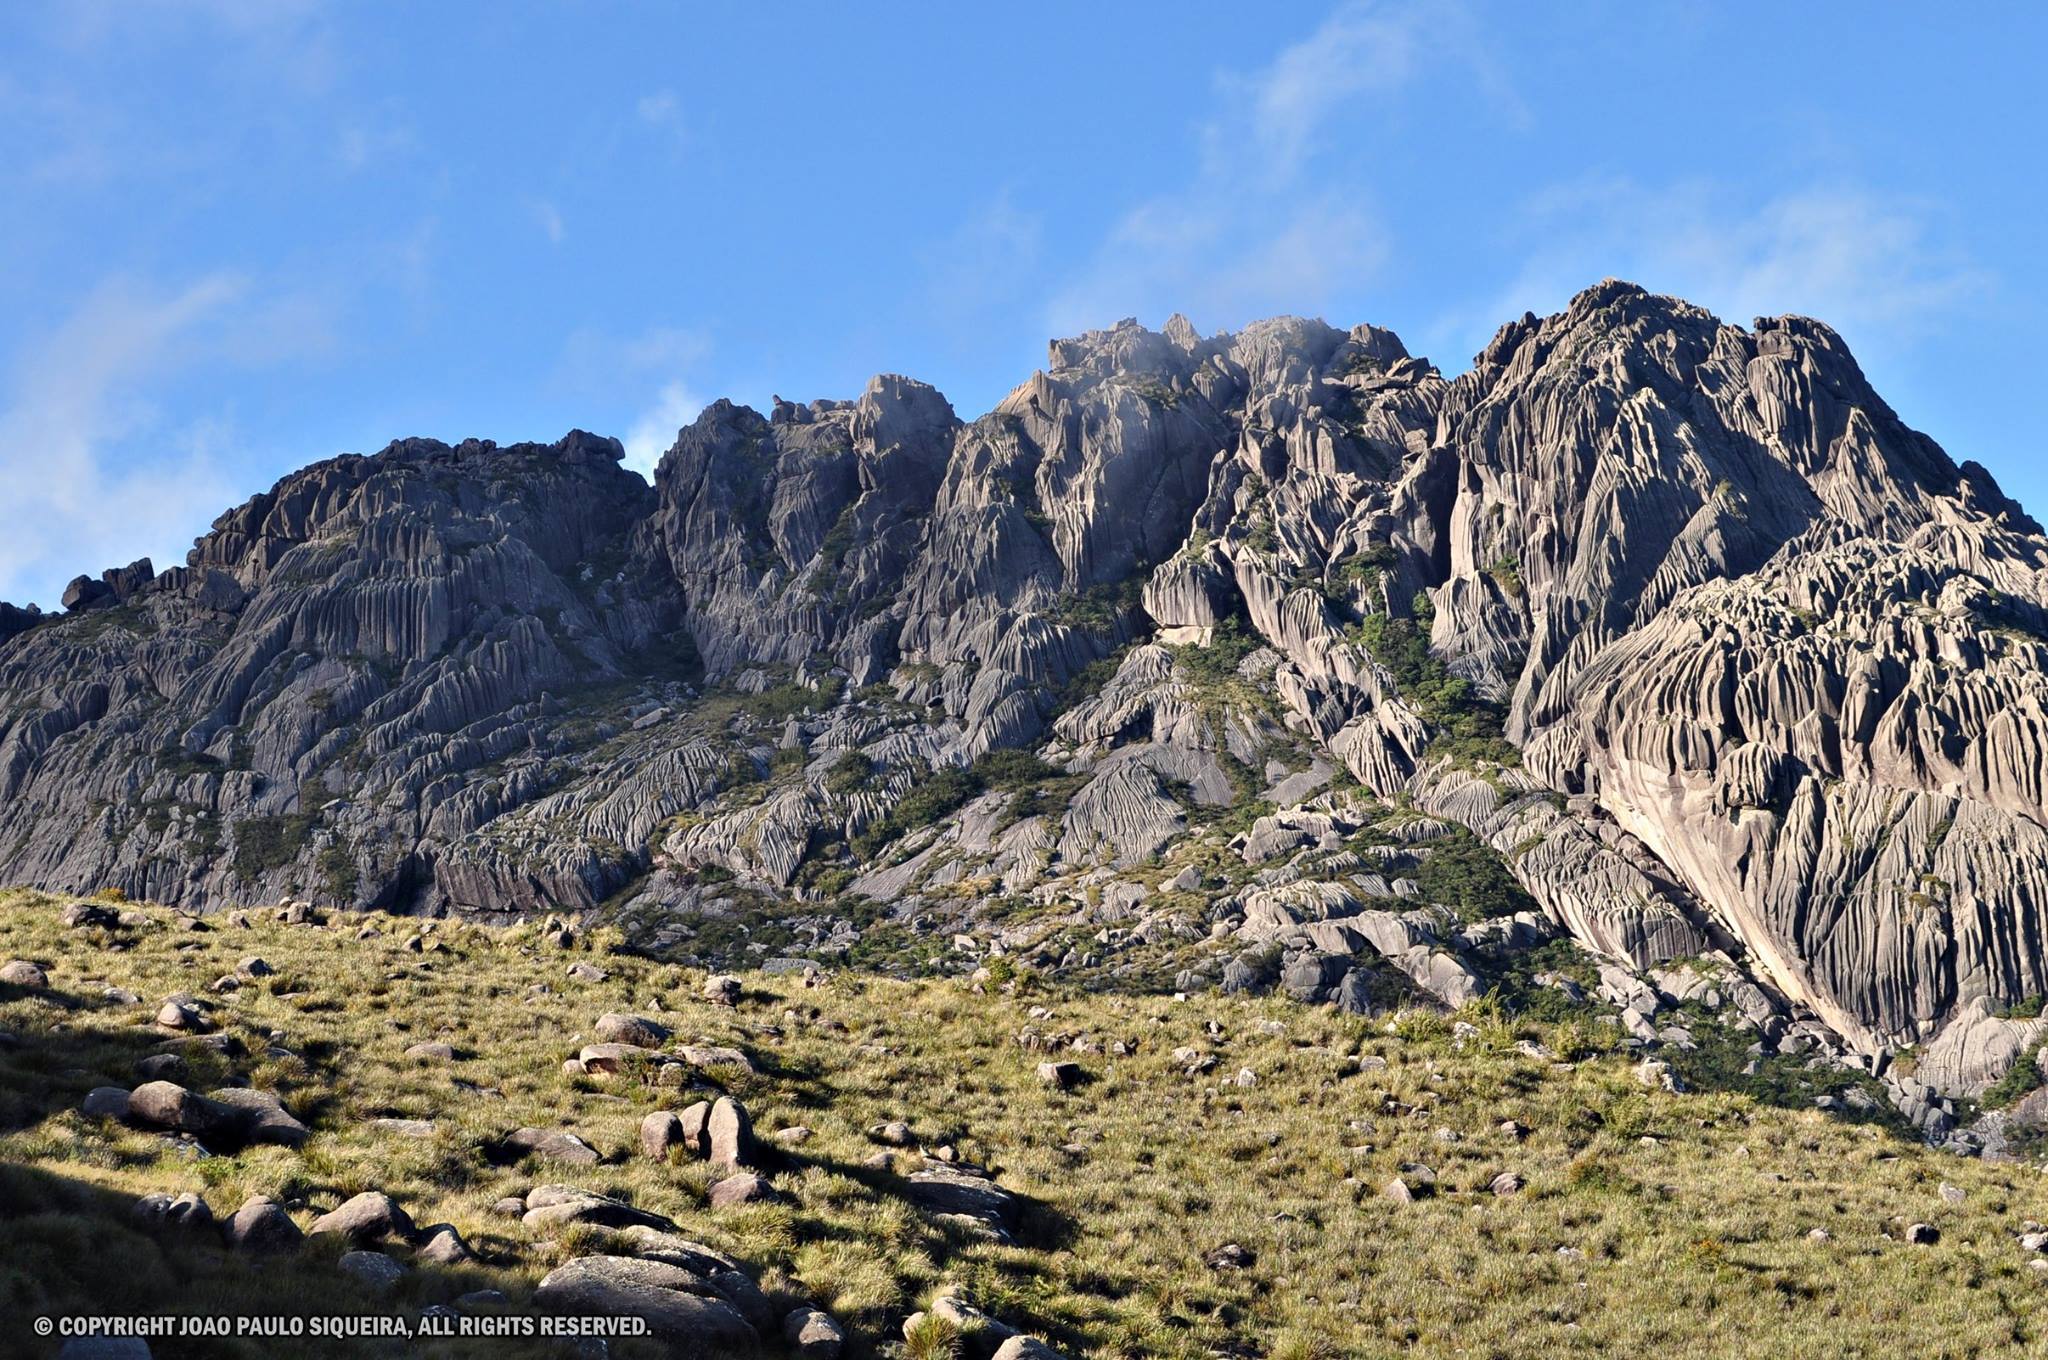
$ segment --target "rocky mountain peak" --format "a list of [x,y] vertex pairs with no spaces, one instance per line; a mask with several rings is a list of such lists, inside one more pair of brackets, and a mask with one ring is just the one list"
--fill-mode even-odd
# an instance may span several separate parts
[[62,617],[0,608],[0,789],[15,813],[0,879],[206,905],[298,889],[346,904],[478,914],[568,908],[639,921],[657,938],[739,894],[801,915],[821,940],[879,912],[904,922],[1016,904],[1118,918],[1190,873],[1182,907],[1248,941],[1376,939],[1437,987],[1460,948],[1418,919],[1393,932],[1366,906],[1453,832],[1498,861],[1537,919],[1632,967],[1715,949],[1864,1052],[1934,1036],[1963,1005],[2047,993],[2048,801],[2040,771],[2048,738],[2048,541],[1986,473],[1902,424],[1828,326],[1792,316],[1739,325],[1613,279],[1501,328],[1465,373],[1448,379],[1386,329],[1281,317],[1205,338],[1180,316],[1155,333],[1131,321],[1050,344],[1046,366],[973,421],[917,380],[879,375],[853,400],[710,405],[663,456],[651,488],[622,466],[619,442],[575,430],[552,445],[408,440],[309,466],[219,518],[180,567],[87,577]]

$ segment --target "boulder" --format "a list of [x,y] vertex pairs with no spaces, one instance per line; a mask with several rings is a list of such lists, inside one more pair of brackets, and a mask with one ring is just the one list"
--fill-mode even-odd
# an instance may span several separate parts
[[0,984],[7,984],[19,987],[40,990],[48,988],[47,974],[41,967],[31,962],[16,959],[0,965]]
[[773,1188],[765,1178],[751,1173],[741,1173],[722,1178],[712,1185],[708,1193],[708,1204],[715,1211],[771,1201],[776,1197]]
[[127,1089],[111,1086],[93,1088],[81,1103],[81,1113],[88,1118],[124,1121],[129,1117],[130,1095]]
[[408,1241],[415,1235],[415,1226],[406,1211],[387,1195],[373,1190],[354,1195],[334,1210],[315,1219],[308,1230],[308,1235],[337,1234],[356,1242],[395,1238]]
[[671,1111],[656,1111],[646,1116],[641,1123],[639,1136],[641,1149],[644,1155],[653,1160],[666,1160],[671,1148],[681,1146],[683,1142],[681,1120]]
[[1012,1226],[1017,1207],[1016,1197],[987,1179],[949,1168],[929,1167],[910,1174],[905,1184],[905,1195],[914,1205],[931,1213],[963,1215],[1006,1229]]
[[699,1101],[686,1108],[679,1118],[681,1144],[691,1156],[700,1159],[709,1156],[709,1126],[712,1104],[708,1101]]
[[402,1263],[381,1252],[358,1250],[344,1253],[337,1262],[338,1269],[354,1278],[369,1292],[379,1294],[389,1293],[405,1275],[406,1269]]
[[443,1223],[429,1226],[419,1231],[415,1248],[416,1259],[449,1266],[465,1264],[474,1260],[474,1253],[458,1231],[451,1225]]
[[129,1095],[129,1118],[132,1122],[189,1134],[204,1143],[229,1143],[243,1138],[246,1116],[244,1110],[205,1098],[169,1081],[154,1081],[137,1086]]
[[782,1334],[787,1347],[798,1360],[837,1360],[844,1346],[844,1332],[828,1313],[809,1307],[799,1307],[788,1313],[782,1323]]
[[607,1043],[585,1046],[579,1052],[576,1059],[585,1073],[596,1075],[613,1075],[626,1071],[634,1064],[648,1058],[647,1050],[633,1045],[617,1043]]
[[569,1165],[589,1167],[597,1165],[601,1159],[595,1149],[574,1134],[567,1131],[522,1127],[506,1135],[501,1141],[501,1149],[515,1157],[530,1155]]
[[748,1113],[738,1101],[722,1096],[712,1104],[706,1126],[707,1156],[713,1165],[738,1168],[752,1165],[754,1157],[754,1143]]
[[991,1360],[1068,1360],[1063,1354],[1037,1338],[1019,1335],[1005,1340],[993,1353]]
[[209,1098],[219,1104],[240,1111],[242,1115],[241,1132],[246,1141],[297,1148],[303,1146],[312,1132],[287,1110],[275,1094],[247,1088],[223,1088],[211,1092]]
[[729,1007],[737,1006],[743,994],[742,984],[737,977],[726,974],[717,974],[707,979],[703,992],[704,998],[712,1004]]
[[1071,1061],[1054,1061],[1037,1064],[1036,1075],[1041,1083],[1062,1091],[1072,1089],[1080,1084],[1083,1078],[1083,1070],[1079,1064]]
[[601,1043],[626,1045],[643,1049],[657,1049],[667,1042],[671,1033],[669,1029],[646,1017],[628,1014],[608,1013],[599,1017],[593,1030]]
[[136,1201],[132,1213],[137,1221],[149,1228],[195,1228],[211,1226],[215,1220],[210,1206],[196,1194],[188,1192],[174,1196],[162,1193],[146,1195]]
[[424,1064],[434,1064],[451,1062],[456,1059],[456,1050],[448,1043],[436,1041],[426,1041],[411,1045],[404,1052],[404,1057],[412,1062]]
[[230,1249],[253,1253],[273,1253],[295,1248],[303,1241],[303,1234],[282,1207],[268,1197],[256,1196],[246,1201],[223,1226],[223,1238]]
[[537,1187],[525,1197],[523,1221],[528,1228],[538,1232],[554,1230],[574,1224],[585,1224],[618,1229],[641,1227],[674,1233],[676,1226],[673,1221],[661,1215],[637,1208],[624,1202],[573,1187],[552,1184]]
[[636,1317],[646,1322],[652,1335],[668,1343],[675,1355],[706,1358],[756,1353],[759,1335],[734,1306],[719,1297],[704,1297],[709,1288],[703,1276],[660,1262],[620,1256],[586,1256],[571,1261],[546,1275],[533,1294],[534,1306],[546,1312],[583,1316]]

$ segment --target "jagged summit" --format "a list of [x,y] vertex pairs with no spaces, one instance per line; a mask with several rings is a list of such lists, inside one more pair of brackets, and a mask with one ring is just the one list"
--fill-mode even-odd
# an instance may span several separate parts
[[[1902,424],[1827,325],[1789,316],[1734,327],[1689,304],[1608,279],[1555,315],[1505,324],[1464,373],[1449,380],[1385,329],[1282,317],[1206,338],[1179,316],[1155,333],[1131,321],[1050,344],[1046,367],[972,421],[915,379],[877,376],[855,400],[710,405],[663,456],[651,488],[621,466],[618,442],[575,431],[554,445],[410,442],[313,465],[223,516],[179,568],[87,578],[61,618],[0,609],[0,792],[11,808],[0,879],[203,905],[306,889],[340,903],[460,912],[601,909],[665,938],[746,896],[793,910],[817,948],[877,917],[919,921],[1015,901],[1110,922],[1143,918],[1166,898],[1243,941],[1322,949],[1407,878],[1357,838],[1400,808],[1497,851],[1545,922],[1636,966],[1721,948],[1864,1052],[1926,1039],[1966,1007],[2048,993],[2047,540],[1986,473]],[[1418,921],[1364,932],[1441,987],[1460,946]]]

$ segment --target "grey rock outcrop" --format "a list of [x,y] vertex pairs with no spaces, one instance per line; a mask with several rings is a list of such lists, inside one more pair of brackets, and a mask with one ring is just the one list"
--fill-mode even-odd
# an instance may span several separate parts
[[[835,958],[859,938],[833,898],[853,891],[913,919],[937,891],[981,883],[1071,906],[1090,930],[1236,934],[1246,953],[1189,978],[1367,1006],[1366,963],[1454,1006],[1480,994],[1483,957],[1560,931],[1632,970],[1718,951],[1730,960],[1723,988],[1753,1026],[1796,1012],[1866,1055],[1912,1043],[1939,1051],[1927,1089],[1965,1094],[2011,1045],[1984,1021],[2048,988],[2048,538],[1986,475],[1900,422],[1829,327],[1797,316],[1733,324],[1614,279],[1506,327],[1451,381],[1384,330],[1281,318],[1215,337],[1128,323],[1052,344],[1045,368],[971,422],[926,385],[885,375],[851,401],[712,406],[677,437],[649,486],[619,466],[620,445],[578,431],[551,445],[407,442],[310,466],[220,518],[179,567],[138,564],[76,581],[58,618],[0,608],[0,796],[11,810],[0,880],[201,906],[307,892],[330,904],[455,913],[583,912],[633,923],[667,949],[750,894],[811,912],[789,952]],[[1162,906],[1131,872],[1261,798],[1238,841],[1250,882],[1223,896],[1177,875]],[[1422,894],[1430,855],[1493,855],[1525,896],[1487,923]],[[1412,811],[1398,826],[1357,821],[1360,791]]]

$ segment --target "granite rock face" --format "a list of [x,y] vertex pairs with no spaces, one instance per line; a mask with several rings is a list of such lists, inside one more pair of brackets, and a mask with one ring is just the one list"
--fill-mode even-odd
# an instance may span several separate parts
[[[1157,334],[1130,322],[1051,345],[1047,367],[971,422],[923,383],[879,376],[855,400],[707,408],[662,460],[652,487],[619,466],[619,444],[578,432],[553,445],[404,443],[311,466],[221,518],[178,568],[138,563],[73,583],[60,616],[0,606],[0,794],[10,810],[0,880],[211,907],[284,895],[434,913],[577,911],[657,921],[718,914],[730,884],[806,908],[804,952],[844,950],[855,928],[833,911],[845,891],[910,918],[938,891],[1028,894],[1143,938],[1230,936],[1246,948],[1227,977],[1256,980],[1277,946],[1290,988],[1368,1003],[1346,953],[1449,1002],[1478,992],[1472,956],[1559,930],[1633,968],[1714,952],[1865,1053],[1931,1040],[1955,1022],[1956,1088],[1996,1080],[1985,1019],[2048,986],[2048,538],[1986,475],[1900,423],[1825,324],[1791,316],[1734,327],[1679,301],[1607,280],[1554,316],[1513,321],[1453,380],[1380,329],[1281,318],[1206,339],[1178,317]],[[1464,931],[1416,896],[1430,855],[1496,854],[1528,897],[1517,922]],[[1191,866],[1160,903],[1129,871],[1253,802],[1266,808],[1232,844],[1251,880],[1222,888]],[[1353,790],[1414,811],[1374,822]]]

